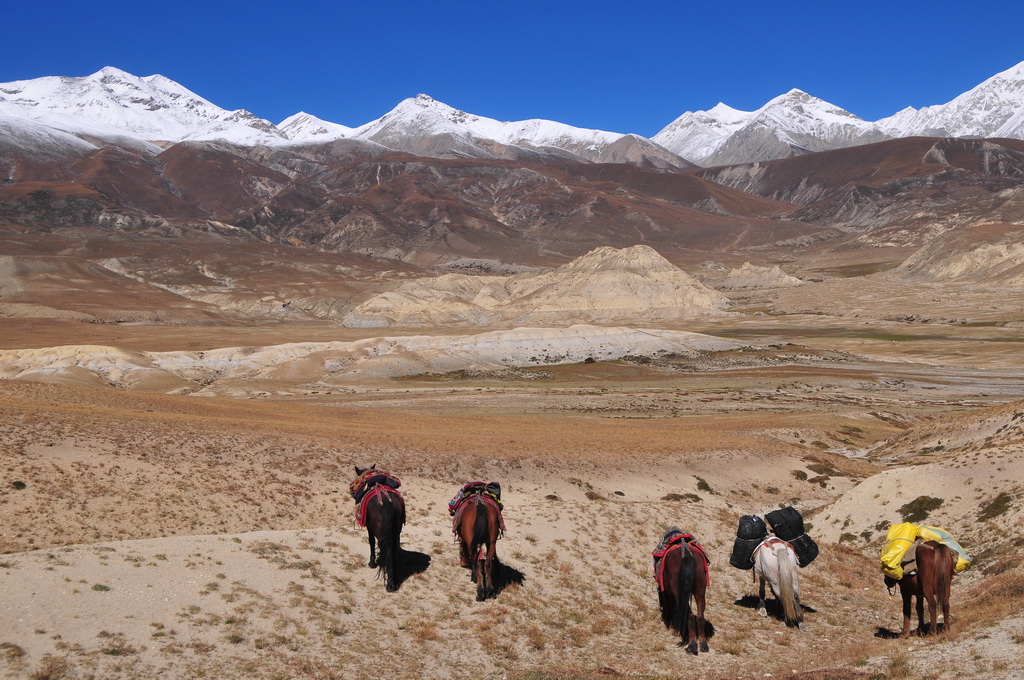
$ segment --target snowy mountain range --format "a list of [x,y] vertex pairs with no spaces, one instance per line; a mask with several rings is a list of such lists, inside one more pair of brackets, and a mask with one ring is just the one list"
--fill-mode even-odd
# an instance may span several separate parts
[[720,103],[711,110],[685,113],[653,137],[653,141],[697,164],[707,166],[754,162],[896,138],[916,136],[993,138],[1002,137],[1024,139],[1024,62],[992,77],[946,104],[916,109],[909,107],[890,117],[874,122],[866,121],[839,107],[795,89],[770,101],[754,112],[739,111]]
[[11,144],[44,156],[63,148],[112,144],[155,153],[172,144],[187,141],[223,140],[241,146],[283,146],[316,144],[341,140],[430,157],[537,159],[552,157],[586,161],[628,163],[657,168],[680,168],[755,162],[909,136],[1002,137],[1024,139],[1024,61],[945,104],[916,109],[909,108],[876,122],[868,122],[841,108],[796,89],[773,99],[756,111],[745,112],[720,104],[707,111],[686,112],[649,140],[637,135],[585,129],[547,120],[504,122],[463,112],[422,94],[405,100],[380,118],[353,129],[299,112],[276,125],[245,110],[226,111],[162,75],[139,77],[110,66],[86,77],[48,77],[0,84],[0,149]]

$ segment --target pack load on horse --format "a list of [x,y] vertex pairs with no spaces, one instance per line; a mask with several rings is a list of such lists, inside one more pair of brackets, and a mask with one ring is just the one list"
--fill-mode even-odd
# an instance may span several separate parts
[[486,483],[477,481],[465,484],[455,495],[448,504],[449,515],[454,517],[459,507],[468,496],[475,494],[486,494],[498,504],[499,510],[504,508],[501,501],[501,488],[499,483],[494,481]]
[[356,520],[359,526],[367,529],[370,557],[368,566],[379,570],[377,575],[385,578],[386,590],[390,592],[397,590],[397,560],[400,550],[400,533],[406,519],[405,501],[398,489],[402,483],[391,474],[377,469],[375,465],[368,469],[355,467],[356,477],[350,485],[349,492],[356,503]]
[[880,559],[880,566],[884,575],[898,582],[904,575],[904,558],[917,539],[917,526],[909,522],[890,525],[886,537],[886,542],[881,552]]
[[364,469],[356,467],[357,472],[357,476],[350,485],[349,489],[349,493],[357,503],[361,502],[366,494],[376,485],[382,485],[394,489],[398,489],[401,485],[401,481],[386,471],[376,469],[376,464],[370,467],[372,468]]
[[[699,651],[708,652],[707,625],[705,621],[706,591],[709,581],[709,560],[702,546],[692,534],[684,533],[677,527],[672,527],[665,534],[652,553],[655,581],[657,585],[662,619],[666,627],[679,633],[681,637],[680,646],[686,646],[687,653],[696,655]],[[697,607],[695,613],[691,604],[691,598]]]
[[741,569],[752,569],[754,565],[753,558],[754,552],[767,535],[768,530],[762,518],[756,515],[745,515],[740,517],[737,533],[730,559],[730,566]]
[[918,537],[925,541],[933,541],[944,544],[955,553],[956,561],[954,568],[954,573],[958,574],[964,571],[970,566],[972,559],[965,550],[952,536],[949,532],[941,528],[932,526],[918,526]]
[[790,544],[798,559],[798,566],[803,567],[809,565],[819,554],[818,545],[805,533],[802,515],[794,508],[790,506],[767,513],[764,519],[756,515],[747,515],[741,516],[730,560],[732,567],[746,570],[754,567],[754,555],[770,532],[776,537]]
[[792,505],[766,513],[765,518],[775,536],[785,541],[791,545],[798,558],[798,564],[801,568],[809,565],[819,555],[819,549],[816,543],[806,534],[801,514]]
[[884,575],[895,581],[902,579],[905,573],[915,571],[914,563],[916,555],[915,546],[922,541],[932,541],[943,544],[955,553],[954,573],[960,573],[970,566],[972,559],[948,531],[938,527],[920,526],[908,522],[890,525],[887,532],[886,541],[880,556],[880,566]]
[[460,566],[471,568],[471,579],[477,586],[477,601],[496,596],[498,591],[493,578],[496,555],[496,541],[506,532],[502,514],[501,489],[497,482],[471,482],[462,486],[449,503],[449,513],[452,517],[454,538],[460,545]]

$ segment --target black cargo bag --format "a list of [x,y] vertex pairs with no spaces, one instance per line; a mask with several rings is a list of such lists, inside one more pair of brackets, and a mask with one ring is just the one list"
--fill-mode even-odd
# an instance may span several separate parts
[[747,570],[753,568],[753,554],[757,548],[762,542],[762,538],[750,539],[736,538],[730,558],[730,565],[736,568]]
[[804,534],[804,528],[802,516],[794,507],[790,506],[784,508],[766,513],[765,518],[771,526],[773,531],[777,537],[788,542]]
[[754,515],[746,515],[740,517],[737,533],[737,538],[742,539],[762,539],[767,536],[767,528],[764,521],[761,517]]
[[816,543],[806,534],[802,534],[788,541],[793,548],[798,558],[800,567],[805,567],[811,563],[819,554],[819,549]]

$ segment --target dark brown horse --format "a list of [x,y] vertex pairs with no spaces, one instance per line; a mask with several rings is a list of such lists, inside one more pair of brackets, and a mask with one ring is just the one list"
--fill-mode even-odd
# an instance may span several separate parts
[[[889,589],[898,584],[903,601],[903,626],[899,637],[905,637],[909,634],[911,611],[911,599],[916,596],[916,607],[919,625],[919,634],[927,630],[928,634],[934,634],[938,632],[937,612],[941,605],[944,627],[948,627],[950,620],[949,609],[950,587],[956,561],[951,550],[944,544],[934,541],[927,541],[917,545],[916,554],[917,571],[912,574],[906,574],[898,581],[888,577],[884,579]],[[924,604],[926,599],[928,604],[930,624],[926,630],[924,622]]]
[[[394,487],[381,483],[374,483],[371,477],[369,488],[361,489],[357,501],[357,518],[360,524],[367,529],[369,546],[369,568],[378,568],[378,577],[383,576],[385,580],[386,590],[391,593],[397,590],[397,561],[400,551],[400,534],[406,519],[405,503],[402,496]],[[355,468],[358,476],[362,476],[375,468],[367,469]]]
[[[697,655],[699,650],[705,652],[709,651],[705,619],[706,591],[708,584],[708,574],[703,551],[684,540],[671,544],[660,558],[655,552],[655,574],[659,590],[659,601],[663,623],[666,627],[679,633],[681,637],[680,646],[686,646],[687,653]],[[677,529],[670,529],[662,540],[664,544]],[[696,605],[696,613],[691,605],[691,598]]]
[[477,584],[477,601],[483,601],[498,594],[494,581],[494,564],[496,560],[496,543],[503,531],[500,509],[496,501],[485,495],[477,493],[467,496],[456,513],[453,522],[453,528],[460,545],[460,566],[472,568],[471,577],[473,582]]

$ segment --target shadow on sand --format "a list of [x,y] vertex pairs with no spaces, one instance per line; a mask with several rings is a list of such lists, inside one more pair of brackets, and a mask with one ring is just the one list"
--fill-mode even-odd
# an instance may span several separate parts
[[[893,631],[883,627],[879,627],[873,637],[884,639],[899,639],[900,631]],[[909,636],[920,637],[929,635],[930,625],[926,623],[923,628],[916,629],[909,632]],[[944,623],[939,622],[936,627],[936,634],[942,633],[944,629]]]
[[[494,592],[490,597],[495,598],[506,588],[511,584],[522,585],[525,580],[525,576],[522,572],[515,568],[502,562],[499,557],[495,556],[494,561],[492,575],[493,573]],[[470,568],[466,567],[470,579],[472,579],[472,572]]]
[[[785,621],[785,616],[779,601],[772,597],[766,597],[765,603],[765,607],[769,615],[777,620],[781,621]],[[734,602],[734,605],[750,609],[757,610],[759,603],[759,598],[755,595],[746,595]],[[801,604],[802,611],[806,613],[816,613],[815,609],[802,603]]]
[[495,589],[495,597],[511,584],[522,585],[525,580],[525,576],[522,572],[515,568],[502,562],[499,558],[495,557],[493,573],[493,578]]
[[431,561],[431,557],[424,553],[399,548],[399,552],[397,556],[395,580],[398,588],[411,576],[425,572],[430,567]]

